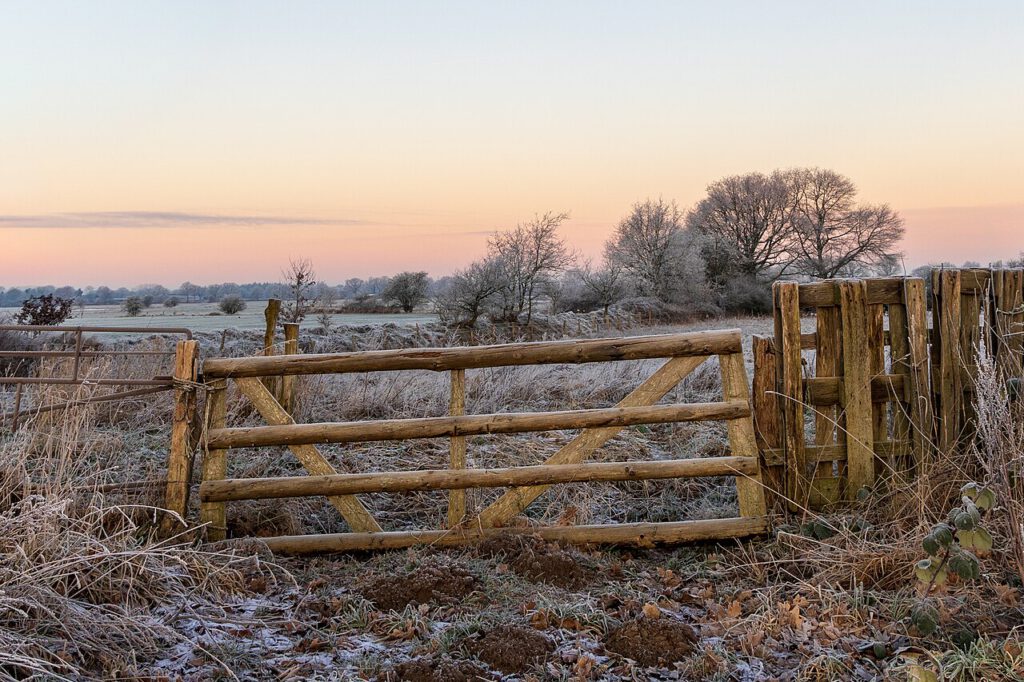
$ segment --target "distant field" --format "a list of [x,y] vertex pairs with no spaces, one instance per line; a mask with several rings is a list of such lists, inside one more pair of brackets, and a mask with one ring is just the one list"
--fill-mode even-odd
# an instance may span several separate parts
[[[174,308],[168,308],[156,303],[136,317],[128,317],[118,305],[99,305],[85,306],[84,313],[76,307],[72,318],[65,322],[67,326],[87,325],[92,326],[105,326],[186,327],[195,331],[215,331],[227,328],[250,329],[262,329],[264,325],[263,311],[266,305],[266,301],[249,301],[245,311],[235,315],[225,315],[219,311],[216,303],[183,303]],[[340,314],[331,316],[334,325],[359,325],[393,323],[409,325],[435,321],[437,316],[430,314],[415,313],[411,314]],[[302,327],[316,327],[318,323],[314,316],[302,322]],[[0,308],[0,315],[17,313],[18,308]]]

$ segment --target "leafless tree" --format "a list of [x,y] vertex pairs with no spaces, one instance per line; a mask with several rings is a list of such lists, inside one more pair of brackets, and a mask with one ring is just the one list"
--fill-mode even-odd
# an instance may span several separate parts
[[719,285],[738,275],[756,280],[765,278],[768,273],[779,274],[792,261],[791,250],[796,207],[792,173],[777,171],[770,174],[753,173],[726,177],[707,186],[707,196],[687,215],[687,227],[706,236],[705,257],[708,261],[709,277]]
[[418,272],[403,272],[392,277],[388,285],[381,295],[385,301],[396,301],[401,307],[403,312],[410,313],[421,303],[426,300],[429,281],[427,272],[422,271]]
[[489,252],[493,260],[500,265],[503,275],[503,319],[514,320],[525,311],[527,324],[531,322],[535,302],[545,281],[570,265],[574,256],[557,232],[562,222],[569,218],[567,213],[549,213],[537,216],[527,223],[521,223],[514,229],[494,235],[489,242]]
[[310,296],[316,284],[316,276],[311,260],[307,258],[290,259],[288,268],[281,273],[288,288],[290,301],[284,308],[282,312],[285,321],[296,323],[300,322],[305,318],[310,306]]
[[794,269],[803,274],[818,278],[831,278],[844,274],[852,274],[859,268],[872,268],[885,259],[893,256],[905,230],[902,218],[886,204],[859,206],[855,204],[856,187],[849,178],[828,169],[813,168],[794,172],[798,180],[798,211],[795,224]]
[[675,202],[655,201],[649,199],[634,205],[629,216],[622,220],[605,246],[606,263],[618,268],[631,279],[641,296],[652,296],[667,302],[671,297],[673,274],[677,267],[675,249],[683,229],[683,215]]
[[595,302],[602,308],[605,318],[607,318],[610,306],[621,300],[625,292],[625,282],[622,267],[614,263],[607,263],[599,269],[593,269],[588,261],[579,271],[579,275],[584,285],[594,298]]
[[503,267],[493,258],[486,258],[471,264],[465,269],[454,274],[445,289],[438,294],[435,303],[438,314],[444,322],[467,328],[474,326],[487,309],[503,287]]

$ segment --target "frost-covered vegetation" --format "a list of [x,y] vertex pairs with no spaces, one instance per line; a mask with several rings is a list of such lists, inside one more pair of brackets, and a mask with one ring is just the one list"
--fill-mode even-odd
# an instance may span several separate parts
[[[1020,634],[1022,574],[1021,405],[983,374],[978,408],[981,437],[975,450],[940,456],[911,481],[888,475],[871,496],[853,508],[781,520],[773,537],[735,543],[643,550],[562,547],[527,538],[456,550],[423,549],[364,555],[290,559],[270,557],[257,541],[260,535],[344,530],[335,510],[317,499],[229,504],[231,532],[256,539],[229,546],[206,547],[188,536],[160,542],[152,535],[161,489],[99,493],[96,484],[161,477],[171,414],[167,397],[89,406],[60,416],[41,416],[0,442],[0,679],[98,679],[102,678],[468,680],[479,679],[650,680],[1022,679],[1024,667]],[[705,518],[735,514],[734,487],[729,479],[562,486],[529,509],[522,524]],[[651,371],[643,362],[580,367],[509,368],[470,372],[467,404],[472,412],[610,405]],[[447,381],[433,373],[404,372],[300,379],[298,420],[412,417],[446,412]],[[965,581],[952,574],[927,596],[938,626],[930,635],[921,631],[912,616],[922,597],[914,574],[924,540],[951,508],[964,505],[960,491],[971,480],[993,489],[996,503],[984,518],[994,546],[979,564],[979,578]],[[725,436],[716,424],[627,429],[598,453],[600,459],[696,457],[723,453]],[[448,451],[441,441],[323,447],[339,471],[443,467]],[[450,330],[394,327],[335,328],[304,339],[308,351],[443,344]],[[468,455],[475,466],[537,463],[571,434],[471,438]],[[367,496],[366,502],[388,529],[437,526],[445,513],[440,493]],[[300,472],[286,450],[233,451],[230,475],[253,476]],[[713,364],[681,384],[675,400],[715,400],[720,389]],[[230,332],[223,352],[239,355],[257,352],[262,340],[257,332]],[[96,369],[145,376],[160,371],[156,360]],[[256,423],[242,399],[231,398],[231,423]],[[770,319],[723,321],[751,333],[767,333]],[[579,320],[584,333],[611,333],[599,314]],[[220,351],[221,334],[200,334],[206,353]],[[165,341],[145,338],[132,343],[156,349]],[[469,499],[476,506],[490,499],[485,491]],[[620,332],[669,331],[663,327]]]

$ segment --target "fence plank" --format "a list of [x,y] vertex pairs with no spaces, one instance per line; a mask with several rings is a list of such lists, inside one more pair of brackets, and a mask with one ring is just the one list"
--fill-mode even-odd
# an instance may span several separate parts
[[934,430],[931,394],[929,383],[929,353],[927,311],[925,296],[925,285],[923,279],[914,278],[904,281],[904,302],[907,326],[907,347],[910,385],[907,389],[913,454],[916,468],[920,472],[920,466],[930,454],[932,450]]
[[801,326],[799,300],[799,285],[791,282],[781,282],[774,285],[775,308],[777,371],[780,384],[779,397],[783,426],[783,447],[786,453],[786,489],[791,508],[795,510],[807,506],[809,491],[805,455],[805,439],[803,373],[801,347]]
[[[236,385],[249,399],[267,423],[277,425],[285,425],[294,424],[294,420],[282,407],[259,380],[255,378],[236,379]],[[359,532],[378,532],[382,530],[378,523],[355,496],[330,496],[329,501],[342,515],[353,530]],[[315,475],[327,475],[337,473],[333,467],[313,445],[291,445],[290,449],[309,472]]]
[[[868,305],[866,309],[869,370],[871,377],[876,377],[885,373],[885,362],[884,305]],[[873,442],[889,440],[888,425],[888,395],[887,400],[879,402],[872,401]],[[884,473],[892,464],[881,457],[876,456],[874,460],[876,477]]]
[[[644,382],[618,403],[617,407],[635,407],[652,405],[662,398],[684,378],[705,361],[707,357],[684,357],[670,359]],[[547,490],[549,485],[511,488],[477,516],[480,527],[501,526],[522,511]],[[623,427],[606,427],[584,431],[560,449],[545,462],[548,464],[565,464],[581,462],[620,432]]]
[[[724,400],[730,402],[736,401],[749,403],[750,393],[742,352],[719,356],[723,396]],[[740,515],[744,517],[764,516],[767,512],[763,481],[759,471],[753,474],[741,475],[736,477],[738,503]],[[748,415],[727,421],[728,440],[733,456],[752,458],[757,463],[758,453],[752,415]]]
[[[840,387],[842,371],[841,354],[841,332],[839,310],[836,306],[817,308],[817,326],[815,350],[815,379],[817,383],[826,378],[835,377],[836,393],[834,404],[841,402]],[[838,475],[832,462],[821,462],[809,457],[806,451],[804,456],[809,458],[812,472],[811,479],[809,505],[815,508],[836,501],[839,493]],[[817,404],[814,385],[807,381],[807,401],[814,406],[815,425],[814,429],[815,445],[820,446],[832,445],[836,442],[839,412],[837,407]]]
[[844,281],[839,284],[841,306],[844,410],[844,431],[847,453],[847,497],[853,500],[862,488],[874,485],[874,429],[870,388],[871,378],[871,363],[868,344],[868,324],[866,304],[866,286],[864,281]]
[[[890,360],[892,374],[903,379],[903,391],[894,391],[892,397],[894,401],[892,413],[893,423],[893,441],[908,441],[911,437],[910,404],[907,400],[908,388],[911,384],[910,379],[910,368],[909,335],[906,304],[901,303],[888,305],[890,335]],[[905,457],[893,458],[894,468],[900,472],[908,471],[909,463]]]
[[938,294],[937,304],[932,310],[938,314],[939,344],[939,364],[938,389],[940,418],[939,423],[938,444],[941,452],[950,452],[958,443],[961,431],[962,397],[962,366],[963,350],[960,345],[961,309],[961,284],[959,271],[953,270],[938,271],[938,286],[934,291]]
[[[465,369],[457,369],[450,373],[450,406],[449,415],[454,416],[460,416],[465,414]],[[448,517],[448,528],[455,527],[465,519],[466,511],[466,494],[464,490],[451,490],[449,494]],[[454,436],[450,438],[449,467],[454,470],[465,469],[467,463],[466,436]]]

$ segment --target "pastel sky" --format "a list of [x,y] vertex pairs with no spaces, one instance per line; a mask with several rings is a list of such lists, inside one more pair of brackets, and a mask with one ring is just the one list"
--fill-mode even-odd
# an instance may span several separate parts
[[692,206],[709,182],[727,174],[802,165],[831,167],[854,178],[865,201],[890,203],[907,218],[907,266],[937,260],[986,262],[1024,251],[1024,2],[796,2],[555,2],[65,2],[0,1],[0,285],[161,283],[275,280],[290,256],[309,256],[326,281],[415,269],[444,275],[482,254],[488,234],[547,210],[572,212],[563,234],[586,256],[598,256],[603,240],[636,199],[661,196]]

